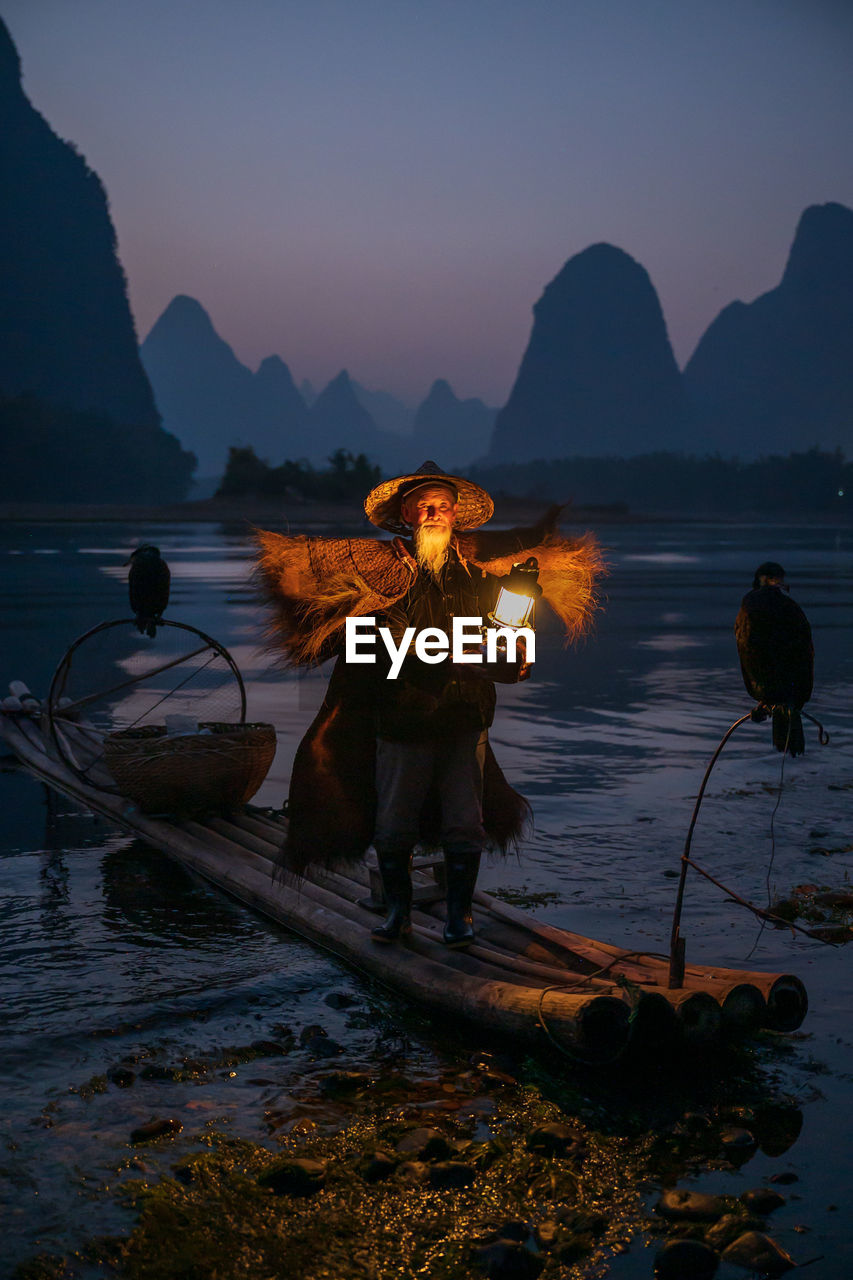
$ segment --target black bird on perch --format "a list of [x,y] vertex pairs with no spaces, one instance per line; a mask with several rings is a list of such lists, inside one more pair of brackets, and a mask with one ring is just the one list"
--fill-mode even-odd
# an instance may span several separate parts
[[805,745],[800,710],[811,695],[813,686],[813,646],[810,626],[804,612],[787,594],[784,569],[777,562],[763,562],[756,571],[752,590],[744,597],[735,622],[735,634],[744,682],[748,692],[772,718],[772,738],[775,749],[796,756],[804,753]]
[[151,544],[143,544],[134,550],[126,564],[130,565],[128,580],[130,604],[139,631],[153,638],[169,600],[170,572],[168,565],[161,557],[159,548]]

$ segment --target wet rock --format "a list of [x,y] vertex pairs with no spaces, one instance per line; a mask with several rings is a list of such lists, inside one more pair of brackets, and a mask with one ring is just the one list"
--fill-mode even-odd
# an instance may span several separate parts
[[172,1168],[173,1177],[185,1185],[191,1185],[195,1180],[194,1158],[190,1158],[180,1162]]
[[508,1055],[479,1051],[469,1057],[469,1063],[479,1072],[493,1071],[499,1074],[506,1074],[515,1079],[516,1064]]
[[850,926],[843,924],[825,924],[808,929],[809,936],[822,941],[832,943],[843,943],[853,939],[853,930]]
[[350,1096],[369,1085],[371,1078],[367,1073],[358,1071],[336,1071],[322,1077],[320,1081],[320,1091],[329,1098],[338,1098]]
[[460,1115],[465,1115],[472,1116],[493,1114],[496,1110],[496,1105],[494,1099],[485,1095],[480,1095],[469,1099],[463,1103],[459,1104],[458,1108]]
[[577,1233],[568,1235],[559,1242],[556,1251],[556,1255],[560,1263],[569,1266],[586,1257],[592,1250],[594,1241],[592,1236],[587,1233]]
[[698,1192],[675,1188],[664,1191],[656,1207],[658,1213],[671,1220],[702,1221],[714,1221],[722,1217],[727,1212],[727,1205],[722,1198]]
[[315,1058],[331,1058],[337,1056],[343,1052],[343,1046],[323,1033],[310,1038],[303,1042],[303,1047]]
[[140,1077],[145,1080],[174,1081],[178,1079],[179,1073],[176,1068],[169,1067],[165,1067],[155,1064],[150,1064],[142,1068],[140,1073]]
[[831,890],[815,894],[813,899],[816,905],[827,908],[849,909],[853,908],[853,894],[848,890]]
[[705,1113],[689,1111],[684,1113],[681,1123],[684,1131],[692,1135],[707,1134],[712,1127],[712,1123],[710,1119]]
[[768,1276],[782,1275],[796,1265],[791,1257],[769,1237],[758,1231],[748,1231],[739,1237],[723,1251],[722,1258],[725,1263]]
[[769,1178],[769,1182],[780,1185],[790,1185],[799,1181],[799,1176],[795,1173],[791,1171],[783,1171],[774,1174]]
[[168,1135],[179,1134],[182,1130],[183,1126],[181,1122],[175,1118],[163,1118],[154,1120],[133,1130],[130,1136],[131,1144],[137,1144],[147,1142]]
[[480,1170],[488,1169],[494,1162],[507,1154],[511,1148],[506,1140],[498,1138],[493,1138],[484,1142],[473,1142],[468,1145],[466,1152],[468,1159]]
[[513,1240],[499,1239],[491,1243],[475,1247],[472,1251],[472,1259],[476,1265],[482,1269],[490,1280],[535,1280],[544,1268],[544,1261],[532,1253],[522,1244]]
[[777,1192],[769,1188],[760,1187],[745,1191],[739,1198],[747,1208],[757,1214],[764,1216],[787,1203],[785,1198]]
[[582,1148],[582,1141],[577,1131],[560,1122],[551,1122],[536,1127],[527,1137],[527,1148],[538,1154],[562,1157],[573,1155]]
[[760,1109],[757,1114],[755,1130],[761,1149],[764,1153],[773,1157],[778,1157],[790,1148],[799,1137],[803,1123],[803,1114],[799,1108],[791,1105],[774,1105]]
[[318,1037],[327,1037],[328,1033],[320,1024],[309,1024],[302,1029],[299,1035],[299,1043],[304,1046],[310,1041]]
[[726,1150],[749,1150],[757,1145],[756,1139],[753,1133],[747,1129],[734,1126],[726,1126],[720,1133],[721,1146]]
[[345,1009],[353,1006],[357,1001],[355,997],[346,993],[338,992],[330,992],[324,998],[324,1003],[331,1008],[336,1009]]
[[535,1235],[536,1241],[539,1247],[544,1250],[548,1250],[552,1248],[556,1242],[559,1231],[559,1224],[553,1219],[546,1219],[537,1224],[535,1230]]
[[358,1171],[363,1179],[369,1183],[375,1183],[386,1180],[396,1169],[399,1161],[389,1153],[382,1150],[376,1150],[365,1157],[358,1166]]
[[259,1056],[271,1057],[285,1055],[288,1051],[287,1047],[278,1041],[260,1039],[252,1042],[251,1047],[252,1051]]
[[132,1086],[136,1078],[135,1073],[127,1068],[121,1067],[117,1067],[107,1071],[107,1079],[118,1087],[123,1088],[128,1088]]
[[444,1135],[437,1130],[429,1128],[418,1128],[405,1133],[396,1145],[396,1152],[402,1155],[415,1156],[425,1160],[440,1160],[447,1159],[453,1152],[451,1145]]
[[258,1177],[258,1185],[267,1188],[277,1195],[288,1195],[296,1197],[306,1197],[314,1194],[324,1188],[326,1175],[326,1164],[322,1161],[305,1158],[286,1158],[273,1164]]
[[398,1165],[397,1172],[397,1176],[399,1180],[407,1184],[416,1185],[424,1182],[428,1175],[429,1170],[427,1165],[424,1162],[415,1160],[407,1160]]
[[516,1218],[507,1220],[489,1237],[483,1240],[483,1244],[501,1240],[511,1240],[521,1243],[527,1243],[531,1234],[529,1224],[524,1220]]
[[761,1218],[741,1213],[727,1213],[705,1232],[705,1242],[718,1252],[722,1252],[725,1248],[748,1230],[760,1230],[764,1224]]
[[711,1280],[718,1268],[719,1259],[714,1250],[702,1242],[688,1239],[669,1240],[656,1255],[654,1266],[654,1275],[660,1280]]
[[602,1236],[606,1231],[609,1224],[608,1219],[605,1214],[590,1210],[579,1210],[564,1206],[555,1215],[559,1223],[566,1229],[577,1234],[581,1233],[596,1238]]
[[460,1189],[471,1185],[476,1180],[476,1171],[473,1166],[460,1161],[441,1161],[432,1165],[429,1171],[428,1180],[431,1187],[435,1189]]

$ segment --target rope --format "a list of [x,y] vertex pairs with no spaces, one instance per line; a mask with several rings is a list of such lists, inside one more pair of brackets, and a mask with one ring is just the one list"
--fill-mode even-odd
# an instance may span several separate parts
[[[551,1043],[565,1056],[575,1061],[584,1061],[578,1053],[567,1047],[556,1038],[546,1023],[543,1007],[545,996],[552,992],[565,992],[571,994],[576,992],[592,979],[597,979],[607,975],[615,966],[631,958],[644,958],[667,959],[660,953],[641,951],[628,951],[613,957],[607,964],[588,974],[579,975],[573,983],[554,984],[541,989],[537,1005],[537,1022]],[[628,986],[630,981],[625,979],[623,984],[619,984],[618,979],[616,984]]]

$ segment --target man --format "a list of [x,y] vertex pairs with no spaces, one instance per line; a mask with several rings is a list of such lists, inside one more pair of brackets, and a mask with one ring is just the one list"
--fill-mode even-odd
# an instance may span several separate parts
[[[377,687],[376,748],[377,815],[374,842],[388,910],[387,919],[371,932],[377,942],[393,942],[410,931],[412,853],[419,838],[421,810],[432,786],[438,791],[441,842],[444,853],[447,901],[444,941],[451,946],[467,946],[474,938],[471,907],[481,854],[488,840],[483,826],[482,793],[487,732],[494,715],[495,697],[493,681],[481,678],[473,666],[456,666],[447,655],[440,663],[425,663],[410,651],[396,679],[384,679]],[[462,562],[452,536],[459,517],[459,490],[453,481],[415,479],[396,489],[401,524],[410,528],[417,571],[404,598],[386,610],[392,636],[399,641],[407,627],[451,633],[454,617],[486,617],[496,598],[496,578]],[[515,678],[527,670],[517,663]],[[374,507],[369,496],[366,508],[370,516]]]
[[[276,613],[271,636],[293,664],[310,665],[338,655],[323,706],[296,753],[288,802],[289,830],[283,861],[299,874],[315,863],[337,864],[361,857],[374,842],[389,908],[388,918],[371,933],[378,942],[394,942],[410,929],[411,851],[419,838],[443,843],[449,892],[445,942],[462,947],[472,941],[471,903],[481,852],[487,843],[504,851],[518,840],[530,807],[506,782],[486,740],[496,701],[492,679],[477,677],[474,665],[424,661],[407,651],[396,679],[388,679],[389,661],[366,665],[347,663],[342,644],[347,618],[375,618],[399,643],[408,627],[451,629],[453,617],[485,617],[494,602],[498,581],[520,557],[537,556],[544,595],[571,635],[582,632],[594,607],[594,582],[602,562],[590,537],[570,541],[553,532],[558,507],[532,528],[474,534],[493,514],[493,501],[481,487],[428,461],[413,473],[382,482],[364,500],[370,522],[394,534],[412,534],[411,541],[290,537],[259,530],[258,575],[261,589]],[[522,661],[508,672],[512,679],[523,675]]]

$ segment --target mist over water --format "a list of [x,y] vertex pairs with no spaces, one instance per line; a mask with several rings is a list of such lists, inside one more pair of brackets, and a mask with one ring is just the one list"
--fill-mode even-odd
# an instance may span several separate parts
[[[103,1190],[129,1177],[166,1171],[205,1125],[266,1142],[271,1109],[289,1125],[312,1120],[298,1090],[319,1066],[297,1042],[301,1028],[318,1022],[346,1048],[347,1066],[377,1063],[402,1024],[414,1043],[406,1073],[426,1072],[445,1048],[424,1019],[409,1023],[401,1004],[315,948],[226,899],[160,855],[12,769],[0,772],[2,876],[0,974],[0,1071],[5,1087],[0,1188],[12,1261],[40,1251],[64,1252],[87,1236],[128,1228],[131,1220]],[[667,951],[679,858],[701,774],[725,729],[751,706],[739,673],[731,625],[758,562],[777,558],[812,625],[816,650],[815,693],[808,707],[832,735],[824,748],[807,722],[805,757],[784,763],[771,749],[769,725],[746,724],[734,735],[712,776],[693,843],[693,857],[724,883],[759,906],[804,882],[843,888],[853,868],[853,647],[853,534],[834,529],[660,524],[599,529],[610,566],[596,628],[580,647],[566,651],[549,623],[540,624],[534,677],[524,685],[501,689],[492,743],[508,779],[533,802],[536,825],[517,860],[490,861],[481,873],[481,887],[546,895],[539,915],[578,932],[654,951]],[[301,678],[278,670],[262,647],[262,622],[248,579],[251,549],[247,536],[218,526],[8,525],[0,527],[0,602],[5,620],[2,682],[22,678],[41,696],[70,641],[103,619],[127,616],[124,561],[134,544],[155,541],[172,568],[172,598],[167,616],[209,632],[231,650],[246,678],[249,719],[273,721],[278,731],[278,755],[256,803],[281,805],[294,752],[323,694],[324,672]],[[691,875],[683,921],[689,960],[798,973],[809,990],[811,1009],[799,1039],[785,1040],[776,1066],[804,1110],[804,1131],[784,1156],[756,1155],[739,1174],[708,1174],[700,1189],[746,1189],[782,1168],[797,1171],[799,1199],[773,1215],[773,1235],[800,1260],[823,1252],[836,1268],[853,1255],[848,1227],[826,1207],[850,1198],[846,1156],[853,1138],[849,952],[760,924],[718,890]],[[163,1154],[128,1147],[130,1130],[163,1113],[181,1117],[185,1133]],[[258,1041],[288,1042],[298,1037],[287,1055],[248,1061],[245,1049]],[[613,1276],[648,1276],[651,1259],[641,1253],[613,1262]],[[132,1088],[119,1088],[106,1074],[123,1063],[138,1076]],[[806,1247],[792,1229],[805,1221],[812,1228]]]

